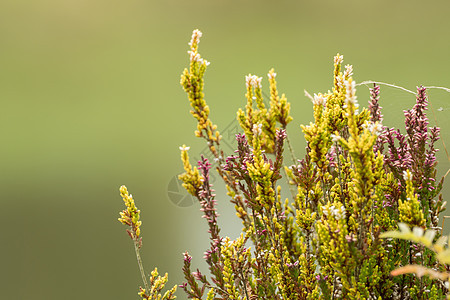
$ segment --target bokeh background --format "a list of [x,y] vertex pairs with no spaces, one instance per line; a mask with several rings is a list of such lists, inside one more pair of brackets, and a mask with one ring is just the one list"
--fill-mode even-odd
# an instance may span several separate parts
[[[204,149],[204,142],[194,137],[195,122],[189,113],[189,103],[179,84],[179,76],[188,62],[188,43],[193,29],[200,28],[204,34],[199,47],[203,57],[211,62],[206,75],[206,99],[212,111],[211,118],[223,131],[225,139],[231,143],[236,109],[245,105],[244,76],[249,73],[264,76],[272,66],[276,69],[280,92],[286,93],[291,104],[294,121],[288,130],[298,157],[303,154],[304,142],[299,126],[312,120],[311,102],[304,96],[304,88],[310,92],[325,92],[331,87],[333,56],[338,52],[344,55],[345,63],[353,64],[357,82],[371,79],[397,84],[413,90],[420,84],[450,87],[449,1],[336,1],[194,0],[190,1],[120,0],[1,0],[0,5],[0,91],[1,115],[0,180],[1,194],[0,299],[138,299],[137,288],[141,284],[132,244],[117,216],[123,205],[117,189],[125,183],[142,211],[143,259],[148,273],[157,265],[161,273],[169,272],[169,286],[182,283],[182,252],[187,250],[194,256],[193,264],[206,270],[202,260],[203,252],[208,246],[206,227],[197,206],[188,200],[173,179],[182,171],[178,146],[185,144],[191,146],[191,156],[198,156]],[[402,91],[382,86],[381,104],[384,108],[385,126],[403,126],[403,111],[414,104],[414,97]],[[429,114],[432,123],[441,126],[443,141],[450,145],[450,93],[432,90],[429,95],[433,109]],[[235,238],[240,226],[220,184],[217,188],[223,233]],[[445,152],[440,151],[440,172],[442,176],[450,167]],[[358,94],[359,102],[364,106],[368,97],[367,87],[359,87]],[[443,194],[448,199],[450,195],[447,187]]]

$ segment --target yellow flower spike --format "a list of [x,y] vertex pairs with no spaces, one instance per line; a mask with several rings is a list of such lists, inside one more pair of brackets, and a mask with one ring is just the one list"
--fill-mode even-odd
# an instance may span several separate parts
[[143,283],[145,288],[140,288],[138,294],[144,299],[157,299],[168,300],[177,298],[174,295],[176,290],[176,286],[167,292],[161,297],[160,293],[168,279],[167,273],[164,277],[159,277],[156,267],[151,274],[150,281],[150,286],[148,283],[143,266],[142,260],[140,254],[140,249],[142,245],[142,241],[140,229],[142,223],[140,220],[140,212],[137,208],[134,200],[131,194],[129,194],[127,189],[124,185],[120,187],[120,192],[126,207],[126,209],[119,213],[121,217],[117,220],[131,228],[127,231],[134,243],[135,252],[137,260]]
[[211,288],[207,294],[207,296],[206,300],[213,300],[215,296],[215,293],[214,288]]
[[233,270],[233,263],[239,262],[239,256],[237,256],[237,250],[242,248],[244,243],[246,239],[244,239],[241,232],[241,236],[235,241],[231,241],[228,237],[224,239],[221,248],[221,255],[224,267],[223,268],[223,279],[225,283],[225,287],[229,295],[229,299],[241,299],[238,291],[235,285],[235,280]]
[[345,97],[345,90],[344,81],[351,79],[352,69],[346,66],[346,70],[343,75],[341,71],[341,67],[343,60],[343,56],[338,54],[334,57],[333,88],[333,93],[329,92],[323,95],[326,100],[326,107],[323,113],[324,117],[328,119],[328,126],[330,132],[339,132],[347,125],[346,114],[345,109],[343,109]]
[[247,162],[248,171],[250,178],[258,184],[256,188],[258,195],[257,199],[261,206],[268,208],[272,206],[275,200],[275,192],[271,186],[272,182],[273,171],[270,168],[270,164],[265,162],[261,148],[261,144],[260,139],[262,134],[261,125],[262,124],[256,125],[256,123],[253,127],[253,137],[252,144],[254,149],[253,154],[253,163]]
[[343,76],[344,80],[348,80],[351,76],[352,78],[353,72],[353,66],[351,65],[347,65],[346,64],[345,69]]
[[220,135],[217,130],[217,126],[212,123],[209,118],[210,110],[204,99],[203,87],[204,83],[203,77],[209,62],[203,59],[198,52],[198,46],[202,33],[198,30],[194,30],[191,40],[189,44],[190,48],[188,52],[190,56],[190,65],[189,70],[185,69],[182,73],[180,83],[185,91],[188,95],[189,101],[192,108],[191,113],[198,122],[197,129],[194,134],[198,137],[203,137],[208,141],[209,147],[215,158],[219,158],[220,154],[214,145],[218,146],[220,142]]
[[[239,121],[240,125],[249,141],[253,140],[255,134],[253,130],[255,124],[260,125],[260,140],[261,148],[268,153],[273,153],[275,144],[276,123],[279,122],[284,129],[292,119],[289,115],[290,106],[284,94],[280,98],[276,89],[276,83],[275,78],[276,74],[273,69],[269,72],[270,94],[270,108],[267,109],[263,101],[261,85],[262,78],[250,74],[246,76],[246,95],[247,103],[245,112],[241,109],[238,110],[237,115],[237,120]],[[253,105],[255,101],[256,107],[254,110]]]
[[341,70],[341,65],[343,61],[343,55],[340,55],[338,52],[337,54],[334,58],[334,69],[333,76],[334,80],[333,81],[334,87],[333,89],[337,91],[342,88],[339,83],[340,83],[340,81],[339,77],[342,77]]
[[422,227],[425,226],[426,222],[418,197],[413,186],[413,182],[412,173],[408,170],[403,172],[403,177],[406,183],[406,201],[399,200],[399,204],[398,208],[399,212],[399,221],[410,225],[411,226],[418,226]]
[[352,137],[358,142],[358,134],[359,134],[356,122],[355,115],[359,114],[359,108],[358,110],[359,105],[357,101],[355,83],[352,78],[350,78],[344,82],[346,94],[345,97],[345,104],[347,107],[346,113],[347,113],[349,131]]
[[317,124],[319,124],[322,117],[323,116],[327,101],[327,97],[320,93],[318,94],[314,94],[313,103],[313,113],[316,125]]
[[277,89],[277,83],[275,79],[276,75],[277,75],[274,70],[273,68],[272,68],[267,75],[268,75],[270,87],[270,93],[271,101],[275,106],[279,101],[279,97]]
[[140,217],[140,212],[135,205],[134,199],[133,199],[132,195],[128,193],[126,186],[122,185],[120,188],[120,192],[126,207],[126,209],[119,213],[121,217],[118,219],[122,224],[127,225],[131,227],[131,232],[129,232],[132,238],[137,240],[140,236],[140,227],[142,223],[139,219]]
[[181,153],[181,157],[183,164],[185,172],[177,177],[183,182],[182,186],[192,195],[195,196],[197,193],[204,180],[196,167],[192,168],[192,166],[189,161],[188,150],[191,148],[184,145],[180,147]]
[[[261,87],[262,78],[250,74],[246,76],[246,85],[247,91],[246,95],[247,101],[245,114],[240,108],[237,114],[238,116],[238,120],[246,135],[249,141],[254,140],[254,127],[256,123],[259,128],[260,141],[263,148],[269,152],[273,152],[273,146],[274,132],[272,124],[269,124],[268,120],[272,122],[267,116],[267,110],[263,102]],[[255,100],[258,110],[253,110],[253,102]],[[267,134],[271,135],[268,138]]]
[[283,93],[280,98],[278,94],[277,85],[275,78],[277,74],[274,69],[271,69],[267,75],[269,77],[270,91],[270,101],[269,120],[278,121],[282,126],[282,128],[286,128],[287,124],[292,121],[292,117],[289,114],[291,106],[287,101],[286,97]]
[[305,134],[305,138],[308,143],[309,151],[310,149],[309,156],[311,157],[311,161],[315,163],[318,167],[319,171],[319,176],[323,176],[326,172],[327,167],[329,163],[329,160],[326,156],[327,153],[332,144],[332,142],[330,138],[330,134],[327,129],[327,119],[322,118],[313,123],[308,126],[301,125],[302,130]]
[[258,114],[259,116],[258,120],[262,121],[267,112],[267,110],[263,101],[262,91],[262,87],[261,80],[262,82],[262,77],[257,77],[254,79],[254,83],[252,83],[252,86],[254,90],[254,97],[257,107],[259,110]]

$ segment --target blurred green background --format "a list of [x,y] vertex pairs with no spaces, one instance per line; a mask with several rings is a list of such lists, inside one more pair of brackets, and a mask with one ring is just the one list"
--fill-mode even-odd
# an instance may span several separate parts
[[[182,143],[191,146],[191,156],[200,155],[205,143],[194,137],[195,122],[189,113],[189,103],[179,84],[179,76],[188,62],[188,43],[193,29],[200,28],[204,34],[199,47],[203,57],[211,62],[206,75],[206,99],[212,111],[211,118],[221,129],[229,126],[226,137],[230,144],[236,109],[245,105],[244,76],[250,73],[264,76],[272,66],[276,69],[280,92],[286,93],[295,119],[288,130],[299,158],[303,152],[304,144],[299,124],[309,123],[312,118],[311,104],[303,92],[325,92],[331,87],[333,56],[338,52],[344,55],[345,63],[353,64],[357,82],[370,79],[397,84],[413,90],[419,84],[450,87],[449,1],[395,1],[249,1],[59,0],[2,0],[0,4],[0,24],[1,170],[0,174],[1,196],[0,299],[138,299],[137,288],[141,284],[132,244],[117,218],[124,205],[118,193],[119,185],[126,184],[142,212],[143,260],[148,272],[156,265],[161,273],[169,272],[169,286],[182,282],[182,252],[187,250],[194,256],[193,264],[207,270],[202,262],[203,252],[208,246],[206,226],[196,205],[180,205],[174,176],[182,171],[178,148]],[[405,92],[382,86],[381,104],[384,108],[385,126],[403,126],[402,110],[412,107],[415,99]],[[442,128],[442,139],[450,146],[450,94],[440,91],[429,91],[434,113],[429,113],[432,124],[438,123]],[[221,186],[217,186],[223,232],[235,238],[241,226],[237,220]],[[439,153],[441,176],[450,168],[444,152]],[[360,87],[358,93],[360,104],[366,105],[368,97],[367,87]],[[446,188],[443,195],[448,199],[450,188]]]

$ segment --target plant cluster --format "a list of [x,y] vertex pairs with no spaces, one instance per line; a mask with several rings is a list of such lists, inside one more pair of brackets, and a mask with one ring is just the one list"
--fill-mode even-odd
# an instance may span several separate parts
[[[179,287],[192,299],[443,299],[448,291],[450,253],[441,234],[439,215],[446,209],[441,192],[444,178],[436,178],[436,142],[439,138],[439,127],[428,127],[426,87],[418,86],[415,106],[405,112],[405,132],[384,126],[379,101],[381,88],[375,84],[370,90],[369,108],[359,108],[352,66],[343,66],[343,56],[338,54],[334,59],[333,84],[331,91],[312,95],[314,122],[302,127],[307,144],[305,157],[298,160],[290,144],[286,129],[292,118],[286,96],[278,93],[274,69],[268,72],[270,96],[269,106],[263,101],[262,78],[251,74],[246,77],[246,106],[236,114],[243,132],[236,135],[237,149],[227,156],[221,148],[221,135],[209,117],[209,108],[203,97],[204,75],[209,64],[197,51],[202,32],[195,30],[189,44],[190,66],[181,75],[181,84],[188,96],[192,114],[199,123],[195,134],[205,140],[217,166],[216,170],[225,183],[230,201],[234,204],[237,216],[242,222],[242,234],[234,240],[221,235],[216,210],[216,196],[210,180],[211,162],[202,155],[197,167],[190,164],[188,153],[189,147],[180,147],[185,172],[179,177],[187,191],[198,199],[208,227],[211,247],[204,253],[209,269],[209,275],[191,269],[191,255],[184,253],[183,271],[186,281]],[[121,192],[127,206],[119,221],[131,227],[130,236],[134,241],[136,250],[140,248],[139,212],[123,186]],[[158,299],[167,277],[160,278],[155,272],[139,293],[143,299]],[[282,198],[280,180],[287,180],[290,186],[290,198]],[[164,294],[163,299],[173,299],[174,288]],[[286,156],[293,161],[286,163]]]

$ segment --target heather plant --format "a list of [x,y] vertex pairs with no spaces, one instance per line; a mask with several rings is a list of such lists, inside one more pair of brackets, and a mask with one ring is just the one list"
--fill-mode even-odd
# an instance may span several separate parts
[[[182,163],[185,171],[179,178],[188,192],[197,198],[208,226],[210,248],[206,250],[204,258],[209,267],[209,275],[191,268],[192,257],[185,252],[183,271],[186,281],[179,286],[189,299],[442,299],[448,294],[450,251],[441,232],[439,215],[446,209],[441,192],[444,178],[437,178],[436,142],[439,138],[439,127],[428,127],[426,87],[417,87],[415,106],[405,112],[405,131],[384,126],[380,103],[380,86],[375,83],[371,89],[367,108],[359,108],[352,66],[343,66],[343,55],[335,55],[332,90],[312,96],[314,121],[301,127],[307,143],[305,156],[298,160],[288,138],[287,127],[292,120],[288,99],[277,91],[276,74],[273,69],[268,72],[269,102],[263,100],[262,78],[251,74],[246,77],[246,110],[239,109],[236,116],[243,131],[236,135],[237,149],[232,153],[224,153],[220,133],[209,117],[210,110],[204,98],[204,75],[209,62],[203,59],[197,50],[202,32],[194,30],[189,46],[190,66],[182,73],[181,84],[188,96],[192,114],[198,123],[195,135],[205,140],[214,162],[202,155],[196,167],[190,163],[187,146],[180,147]],[[118,220],[130,227],[128,232],[134,244],[144,286],[138,293],[144,299],[174,299],[175,287],[161,295],[168,276],[160,277],[155,269],[147,282],[139,252],[141,245],[139,211],[124,186],[120,190],[127,208]],[[227,194],[242,224],[242,234],[234,240],[221,234],[216,207],[216,197],[210,178],[212,164],[226,186]],[[290,198],[283,198],[280,183],[285,179],[290,187]]]

